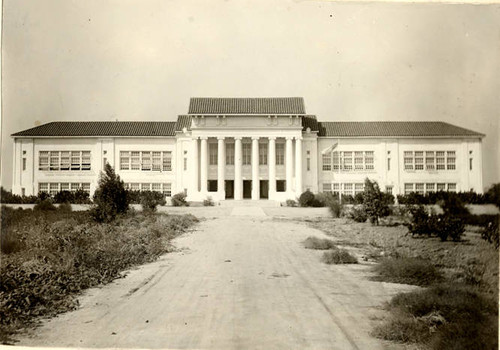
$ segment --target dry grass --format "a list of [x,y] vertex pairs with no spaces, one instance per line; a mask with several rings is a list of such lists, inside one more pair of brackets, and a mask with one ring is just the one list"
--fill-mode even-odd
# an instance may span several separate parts
[[436,283],[442,281],[443,277],[442,274],[430,261],[417,258],[400,257],[396,258],[386,258],[381,260],[379,264],[375,266],[374,271],[378,274],[375,279],[389,282],[409,284],[421,286],[428,286]]
[[358,263],[357,258],[350,254],[347,250],[343,249],[336,249],[325,252],[322,257],[322,261],[327,264],[354,264]]
[[333,241],[329,239],[322,239],[317,237],[311,236],[310,236],[303,243],[305,248],[307,249],[326,250],[336,248],[336,247]]

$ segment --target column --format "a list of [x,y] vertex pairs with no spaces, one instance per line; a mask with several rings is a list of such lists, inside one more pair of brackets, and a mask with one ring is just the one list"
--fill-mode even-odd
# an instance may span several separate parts
[[243,191],[242,168],[242,137],[235,137],[235,162],[234,168],[235,166],[234,177],[234,200],[242,200]]
[[217,190],[220,196],[220,200],[225,198],[225,146],[224,137],[218,137],[218,155],[217,160],[218,172],[218,181]]
[[198,192],[198,171],[199,173],[198,166],[198,139],[199,138],[195,137],[192,139],[191,146],[190,168],[191,170],[191,178],[192,182],[190,190],[188,194],[192,200],[194,200],[197,192]]
[[259,137],[252,137],[252,161],[251,159],[252,165],[252,200],[258,200],[260,197],[260,193],[259,170]]
[[285,154],[286,160],[285,159],[286,165],[286,191],[289,195],[292,191],[292,184],[293,162],[293,150],[292,137],[287,137],[286,140],[286,156]]
[[302,138],[300,137],[296,137],[295,154],[295,191],[297,196],[298,196],[303,192],[302,187]]
[[269,199],[270,197],[270,200],[272,195],[273,197],[276,192],[276,137],[269,137],[268,154],[268,158],[269,180]]
[[204,195],[208,194],[207,193],[207,189],[208,171],[208,165],[207,144],[207,137],[201,137],[201,154],[200,158],[201,158],[200,170],[201,178],[201,182],[200,191]]

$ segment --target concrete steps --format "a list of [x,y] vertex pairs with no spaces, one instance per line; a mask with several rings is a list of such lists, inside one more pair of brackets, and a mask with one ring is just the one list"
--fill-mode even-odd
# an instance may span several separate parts
[[219,200],[218,205],[222,207],[262,207],[260,208],[267,207],[278,207],[280,206],[280,202],[272,200],[253,200],[247,199],[245,200],[228,200],[220,201]]

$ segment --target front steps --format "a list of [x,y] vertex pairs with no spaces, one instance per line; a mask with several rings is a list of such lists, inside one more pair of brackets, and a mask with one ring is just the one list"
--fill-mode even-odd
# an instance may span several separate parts
[[277,207],[281,206],[279,201],[271,200],[253,200],[249,199],[241,200],[233,200],[230,199],[226,200],[217,202],[217,206],[218,205],[222,207],[262,207],[260,208],[267,207]]

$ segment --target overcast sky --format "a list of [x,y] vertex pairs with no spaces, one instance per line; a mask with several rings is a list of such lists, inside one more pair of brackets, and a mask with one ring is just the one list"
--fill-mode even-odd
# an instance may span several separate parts
[[258,1],[120,0],[111,1],[95,0],[3,0],[2,131],[2,185],[10,189],[12,178],[12,133],[46,122],[62,120],[175,120],[178,114],[187,113],[189,97],[240,97],[301,96],[305,98],[306,111],[324,121],[401,120],[435,120],[448,122],[487,134],[483,144],[484,162],[484,186],[500,181],[499,129],[500,109],[500,5],[355,3],[273,0]]

